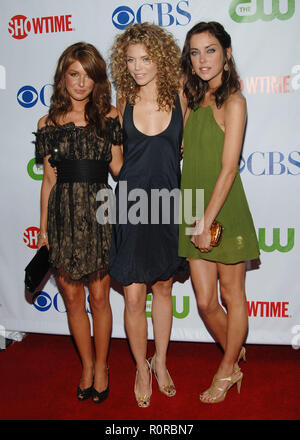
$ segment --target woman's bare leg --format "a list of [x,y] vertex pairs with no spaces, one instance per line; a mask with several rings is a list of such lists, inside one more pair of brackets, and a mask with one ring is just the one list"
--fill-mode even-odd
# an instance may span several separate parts
[[63,297],[66,305],[69,327],[79,353],[82,364],[82,373],[79,385],[82,390],[88,388],[92,385],[93,375],[93,354],[91,336],[90,322],[86,310],[86,297],[84,287],[84,285],[80,283],[72,283],[65,280],[63,276],[58,276],[58,283],[61,287],[63,291]]
[[227,333],[227,315],[222,306],[220,305],[218,297],[218,287],[217,283],[218,279],[217,266],[215,262],[198,259],[189,259],[191,277],[199,310],[204,322],[212,333],[214,337],[220,344],[224,351],[226,347]]
[[110,285],[110,278],[107,274],[103,279],[99,279],[89,282],[90,302],[93,320],[93,331],[95,350],[94,379],[94,388],[100,393],[106,389],[108,384],[107,365],[108,353],[112,327],[112,314],[109,297]]
[[[205,402],[211,402],[225,397],[224,392],[231,383],[230,380],[234,382],[241,381],[242,375],[237,364],[240,351],[246,337],[248,326],[248,319],[246,298],[245,291],[245,264],[241,263],[233,265],[228,265],[217,263],[217,267],[220,279],[220,287],[221,295],[226,304],[227,312],[226,344],[223,358],[215,376],[215,386],[214,384],[200,396],[201,400]],[[216,332],[216,326],[212,324],[212,332]],[[217,380],[217,379],[232,378],[229,380]]]
[[148,328],[145,308],[146,300],[146,284],[142,283],[133,283],[127,286],[124,286],[125,306],[124,315],[125,326],[132,353],[136,362],[137,373],[136,392],[138,396],[150,395],[151,393],[149,378],[149,371],[146,360],[147,350],[147,334]]
[[152,305],[152,316],[155,345],[155,368],[157,373],[159,384],[169,385],[169,377],[167,373],[166,358],[171,332],[173,315],[172,296],[172,292],[173,276],[169,280],[163,281],[158,281],[152,285],[153,296]]
[[217,377],[226,377],[233,371],[234,367],[237,362],[240,351],[246,337],[248,329],[248,317],[245,287],[245,263],[244,262],[232,265],[226,265],[221,263],[217,263],[220,282],[220,290],[222,298],[226,304],[227,312],[227,323],[226,346],[223,358],[217,373]]

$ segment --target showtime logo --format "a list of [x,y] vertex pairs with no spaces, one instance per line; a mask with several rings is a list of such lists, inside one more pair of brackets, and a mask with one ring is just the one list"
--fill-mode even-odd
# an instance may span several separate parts
[[248,309],[248,316],[251,317],[279,318],[290,318],[290,315],[288,313],[288,308],[289,302],[273,301],[268,302],[266,301],[247,301]]
[[67,15],[53,16],[40,17],[34,18],[29,18],[23,15],[16,15],[12,17],[8,25],[8,31],[12,36],[14,38],[19,40],[27,37],[29,33],[33,31],[35,35],[36,34],[53,33],[74,31],[73,30],[71,22],[72,15],[68,13]]
[[40,230],[38,227],[31,226],[33,227],[28,227],[24,232],[23,236],[23,240],[27,247],[28,247],[32,249],[37,249],[38,235],[38,234]]
[[281,94],[292,93],[300,89],[300,64],[291,67],[291,73],[286,75],[263,75],[247,77],[240,80],[241,87],[242,91],[244,91],[249,94]]

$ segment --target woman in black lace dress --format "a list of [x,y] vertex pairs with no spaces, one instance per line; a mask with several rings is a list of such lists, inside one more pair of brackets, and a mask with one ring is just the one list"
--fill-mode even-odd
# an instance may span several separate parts
[[[45,244],[49,249],[50,260],[66,304],[69,326],[76,343],[82,363],[82,373],[77,392],[78,400],[84,400],[92,395],[93,401],[98,404],[108,396],[108,372],[107,361],[112,322],[112,316],[109,298],[110,278],[108,272],[109,256],[112,228],[112,224],[97,221],[96,214],[100,204],[95,200],[99,190],[109,188],[107,181],[109,168],[115,176],[122,166],[121,131],[116,109],[111,106],[110,84],[107,77],[105,62],[95,47],[85,43],[76,43],[65,50],[59,59],[54,79],[54,87],[49,113],[40,119],[36,136],[36,159],[44,163],[44,175],[41,190],[41,208],[40,231],[38,239],[38,248]],[[90,323],[86,310],[85,284],[88,285],[93,322],[95,354],[92,346]],[[54,171],[55,166],[57,170],[57,177]]]

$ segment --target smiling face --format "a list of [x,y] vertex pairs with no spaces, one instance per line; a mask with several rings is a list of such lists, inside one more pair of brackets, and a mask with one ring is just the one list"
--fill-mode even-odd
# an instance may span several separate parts
[[75,61],[69,66],[65,73],[65,85],[68,92],[70,96],[70,98],[76,101],[82,101],[87,100],[89,96],[93,90],[94,86],[94,81],[92,80],[84,69],[79,61]]
[[142,44],[133,44],[128,46],[127,53],[127,64],[128,70],[130,74],[134,79],[138,86],[145,86],[150,84],[156,81],[157,71],[157,65],[149,56],[144,45]]
[[[195,34],[190,38],[190,57],[193,68],[196,74],[204,81],[208,81],[210,88],[216,88],[222,83],[222,75],[226,59],[223,48],[218,39],[207,31],[201,33]],[[230,59],[231,51],[230,48],[226,50],[227,59]]]

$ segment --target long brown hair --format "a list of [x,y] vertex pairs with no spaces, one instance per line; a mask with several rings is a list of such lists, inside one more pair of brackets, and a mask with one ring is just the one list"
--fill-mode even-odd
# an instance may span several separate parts
[[72,109],[72,105],[71,100],[65,86],[65,74],[70,65],[75,61],[79,61],[86,72],[95,83],[93,90],[85,107],[85,118],[87,122],[93,126],[99,126],[104,128],[104,118],[109,113],[111,106],[111,88],[106,69],[106,64],[99,52],[93,45],[82,42],[78,42],[66,48],[59,58],[54,78],[54,84],[47,121],[55,125],[58,125],[59,118],[63,116]]
[[188,101],[188,106],[193,109],[198,108],[202,101],[209,87],[208,82],[203,80],[198,75],[193,74],[192,65],[190,57],[190,41],[192,36],[204,32],[208,32],[212,35],[217,38],[222,47],[228,68],[228,70],[223,69],[222,82],[218,89],[214,93],[216,104],[218,108],[221,107],[224,102],[229,95],[237,91],[241,88],[234,60],[232,56],[228,60],[226,49],[231,48],[231,37],[220,23],[214,22],[200,22],[193,27],[187,34],[182,53],[181,62],[182,72],[186,80],[185,82],[184,91]]

